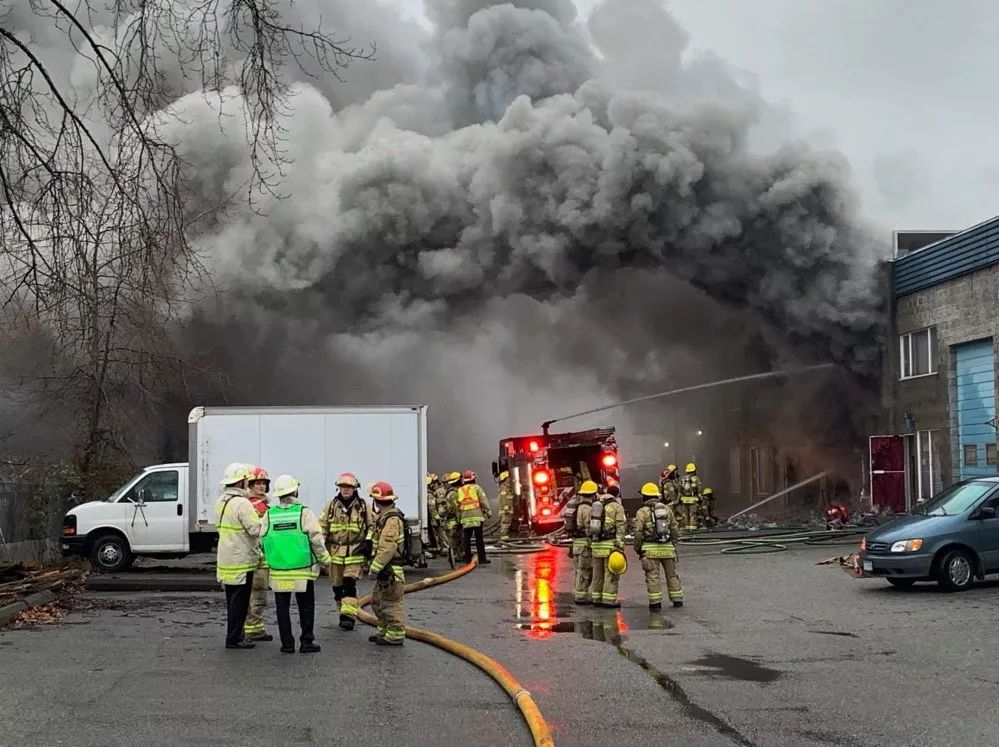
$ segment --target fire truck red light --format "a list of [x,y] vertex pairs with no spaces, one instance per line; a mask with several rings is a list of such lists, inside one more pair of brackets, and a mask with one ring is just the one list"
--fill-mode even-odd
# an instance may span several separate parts
[[533,474],[533,479],[536,485],[543,485],[547,484],[549,480],[549,474],[545,471],[538,471]]
[[529,444],[529,450],[532,452],[538,452],[539,450],[539,446],[538,442],[534,441],[530,441]]
[[551,515],[553,511],[549,508],[543,508],[541,511],[541,515],[546,517]]
[[605,467],[614,467],[617,463],[617,457],[612,454],[607,454],[602,458],[602,462]]

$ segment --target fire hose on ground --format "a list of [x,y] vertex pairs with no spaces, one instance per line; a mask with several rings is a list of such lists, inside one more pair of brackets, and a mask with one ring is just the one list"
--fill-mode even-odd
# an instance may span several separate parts
[[[417,628],[406,626],[405,637],[437,647],[474,665],[490,676],[507,693],[522,715],[531,734],[535,747],[555,747],[549,726],[542,715],[531,694],[500,664],[480,651],[435,633]],[[474,561],[439,577],[429,577],[417,582],[407,584],[403,589],[406,594],[440,585],[464,576],[477,566]],[[362,609],[356,617],[366,624],[376,628],[377,621],[374,615]],[[359,607],[367,607],[373,598],[369,595],[359,600]]]

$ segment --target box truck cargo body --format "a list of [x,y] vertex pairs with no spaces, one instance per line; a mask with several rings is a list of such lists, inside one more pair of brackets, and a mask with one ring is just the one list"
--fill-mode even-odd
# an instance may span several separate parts
[[218,482],[226,466],[236,461],[267,468],[273,481],[281,473],[293,474],[302,484],[299,500],[317,513],[336,492],[335,480],[343,471],[356,473],[365,492],[369,484],[381,480],[392,484],[399,498],[397,504],[409,520],[418,520],[415,531],[426,541],[427,407],[418,406],[312,407],[197,407],[189,415],[189,462],[149,466],[104,500],[83,504],[70,510],[65,517],[62,540],[63,554],[87,554],[101,567],[112,571],[125,567],[137,556],[175,557],[212,550],[217,538],[214,507],[221,490]]

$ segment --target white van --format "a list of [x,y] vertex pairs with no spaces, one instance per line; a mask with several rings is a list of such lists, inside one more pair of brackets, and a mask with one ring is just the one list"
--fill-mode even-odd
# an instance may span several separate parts
[[189,462],[149,466],[102,501],[89,502],[72,508],[63,519],[62,550],[64,555],[88,555],[98,567],[110,571],[124,569],[138,556],[176,557],[213,550],[217,540],[213,508],[220,492],[219,481],[225,467],[232,462],[245,462],[267,468],[272,480],[282,473],[292,474],[302,483],[301,500],[317,513],[336,492],[335,479],[341,472],[355,472],[364,488],[379,480],[391,483],[400,499],[397,504],[406,516],[414,555],[422,555],[420,548],[426,541],[427,406],[308,407],[197,407],[189,415]]

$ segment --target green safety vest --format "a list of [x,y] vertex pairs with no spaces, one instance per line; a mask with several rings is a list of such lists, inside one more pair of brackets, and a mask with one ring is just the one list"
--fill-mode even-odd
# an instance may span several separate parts
[[302,526],[302,514],[304,507],[298,503],[287,506],[275,506],[270,508],[267,513],[268,526],[262,542],[265,555],[272,571],[290,571],[310,568],[313,563],[313,555],[310,540]]

